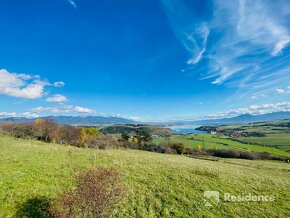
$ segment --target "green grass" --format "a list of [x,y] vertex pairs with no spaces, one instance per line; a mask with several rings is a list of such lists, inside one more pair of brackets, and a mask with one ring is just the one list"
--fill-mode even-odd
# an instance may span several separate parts
[[231,126],[232,125],[226,126],[222,126],[218,127],[218,129],[223,130],[234,130],[239,133],[244,132],[258,132],[266,134],[266,136],[264,137],[241,137],[237,139],[242,142],[260,145],[275,147],[282,148],[283,150],[283,146],[290,146],[290,120],[283,120],[285,121],[281,121],[265,122],[248,124]]
[[290,133],[282,133],[278,134],[266,134],[266,137],[247,137],[239,138],[240,141],[242,141],[255,144],[261,144],[269,146],[290,146]]
[[[120,170],[127,191],[127,195],[124,203],[115,213],[114,217],[253,217],[290,217],[290,211],[290,165],[282,162],[240,160],[232,159],[221,159],[217,162],[196,159],[175,155],[162,154],[133,150],[102,150],[84,149],[54,144],[48,144],[35,141],[16,139],[0,135],[0,217],[13,217],[21,204],[29,199],[39,196],[45,196],[50,199],[54,198],[65,188],[71,185],[71,174],[72,164],[80,170],[92,167],[94,162],[94,152],[96,156],[96,166],[114,167]],[[274,202],[221,202],[216,206],[205,208],[203,194],[207,190],[213,190],[220,191],[221,195],[227,192],[237,195],[249,193],[259,195],[274,195],[276,199]],[[72,153],[72,158],[69,157],[68,153]]]
[[204,148],[209,149],[213,148],[220,149],[235,149],[242,150],[240,149],[246,150],[250,149],[251,151],[260,152],[266,152],[271,153],[275,155],[290,157],[290,152],[287,152],[287,149],[270,147],[266,146],[252,144],[248,144],[236,141],[234,141],[228,138],[223,137],[219,138],[214,135],[208,134],[194,134],[190,135],[173,135],[169,138],[165,138],[161,137],[153,140],[156,143],[160,143],[166,141],[183,142],[187,147],[191,147],[195,148],[197,145],[201,145],[202,148],[203,146],[203,141],[204,143]]

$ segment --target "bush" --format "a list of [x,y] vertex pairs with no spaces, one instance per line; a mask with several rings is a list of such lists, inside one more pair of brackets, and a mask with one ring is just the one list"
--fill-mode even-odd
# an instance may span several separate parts
[[56,130],[54,138],[57,143],[62,144],[67,144],[76,146],[80,147],[82,145],[81,138],[81,128],[79,128],[67,125],[61,125],[59,126],[58,126],[57,130]]
[[136,132],[135,138],[137,139],[137,143],[140,144],[147,143],[145,142],[150,142],[152,139],[152,137],[149,131],[150,130],[142,129],[138,129]]
[[116,170],[112,169],[99,168],[95,168],[90,170],[85,171],[75,178],[75,186],[73,189],[66,191],[60,196],[59,200],[59,204],[53,213],[55,217],[73,217],[71,218],[80,217],[108,217],[117,204],[122,198],[123,189],[121,183],[121,178],[119,174]]
[[253,160],[258,159],[258,157],[256,153],[250,152],[242,152],[241,151],[240,156],[239,158],[244,159],[248,159]]
[[12,122],[9,122],[5,123],[1,125],[1,129],[4,133],[12,135],[15,124]]
[[94,145],[95,140],[100,134],[98,130],[95,128],[91,127],[89,128],[82,128],[81,131],[81,137],[82,145],[85,147],[90,147],[93,143]]
[[19,138],[24,138],[31,139],[36,138],[37,134],[37,130],[33,124],[27,123],[23,123],[19,124],[15,124],[13,127],[12,132],[11,134],[16,137]]
[[47,119],[41,120],[43,119],[37,119],[35,122],[35,127],[37,130],[37,139],[43,141],[47,142],[51,142],[53,140],[55,132],[58,127],[58,126],[54,121]]
[[163,145],[161,146],[167,147],[171,149],[172,149],[173,153],[182,154],[184,153],[185,149],[185,145],[183,143],[179,142],[164,142],[160,144]]
[[240,156],[239,152],[232,150],[226,150],[220,149],[214,150],[216,149],[212,149],[208,150],[208,151],[211,155],[223,158],[239,158]]
[[51,200],[44,196],[36,196],[27,200],[23,203],[19,205],[15,215],[16,218],[30,217],[45,218],[52,217],[50,212],[51,210]]
[[93,148],[105,149],[112,148],[116,148],[120,147],[120,143],[113,137],[115,136],[109,135],[105,135],[101,134],[98,138],[93,139],[88,145],[88,147]]

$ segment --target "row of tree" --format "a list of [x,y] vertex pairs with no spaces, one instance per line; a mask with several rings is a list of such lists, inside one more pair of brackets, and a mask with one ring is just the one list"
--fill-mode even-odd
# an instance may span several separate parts
[[53,121],[48,119],[38,119],[33,123],[15,123],[9,122],[1,125],[1,130],[5,133],[14,136],[18,138],[22,138],[35,139],[46,142],[53,142],[61,144],[66,144],[75,146],[80,147],[95,147],[99,148],[114,147],[121,147],[125,144],[131,143],[135,143],[139,145],[142,145],[152,140],[151,134],[146,130],[137,130],[135,134],[131,135],[127,133],[124,133],[119,136],[116,134],[103,134],[99,132],[96,128],[92,127],[78,127],[67,125],[59,125]]

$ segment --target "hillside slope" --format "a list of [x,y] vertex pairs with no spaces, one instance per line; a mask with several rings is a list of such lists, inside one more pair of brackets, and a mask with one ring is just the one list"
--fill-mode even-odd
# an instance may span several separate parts
[[[116,212],[115,217],[196,217],[200,216],[211,217],[253,217],[253,213],[258,217],[290,217],[290,205],[288,201],[290,197],[290,164],[265,161],[229,160],[221,160],[217,162],[195,159],[174,155],[169,155],[133,150],[100,150],[84,149],[54,144],[48,144],[36,141],[22,140],[0,135],[0,217],[10,217],[14,216],[21,204],[27,200],[39,196],[45,196],[50,199],[56,197],[63,189],[71,184],[71,171],[73,166],[79,170],[91,167],[94,163],[94,152],[96,156],[96,165],[117,168],[122,173],[127,192],[127,196],[124,205]],[[237,195],[245,194],[274,195],[276,199],[274,202],[220,202],[212,207],[205,207],[203,194],[207,190],[219,190],[221,195],[227,192]]]

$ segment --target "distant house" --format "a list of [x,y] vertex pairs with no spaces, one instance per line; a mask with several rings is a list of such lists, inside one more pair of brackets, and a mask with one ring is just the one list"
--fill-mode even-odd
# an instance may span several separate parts
[[215,135],[216,133],[216,131],[211,131],[210,134]]

